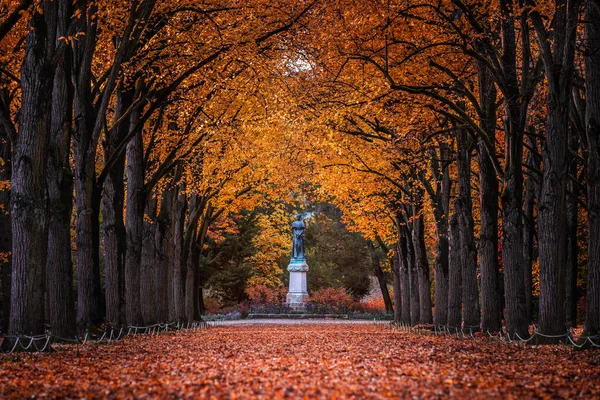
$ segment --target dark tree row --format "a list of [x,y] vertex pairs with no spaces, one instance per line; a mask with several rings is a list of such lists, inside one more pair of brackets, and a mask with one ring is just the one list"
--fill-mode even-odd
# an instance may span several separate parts
[[[11,257],[2,258],[3,328],[10,335],[43,333],[46,322],[55,336],[71,337],[104,321],[111,326],[149,324],[161,321],[187,321],[200,318],[200,262],[208,227],[222,212],[211,200],[222,188],[223,182],[201,190],[185,190],[184,172],[202,171],[202,155],[195,148],[215,132],[208,129],[236,116],[226,108],[221,115],[210,115],[204,108],[218,92],[249,68],[243,58],[266,51],[271,44],[270,39],[290,29],[311,7],[311,3],[263,15],[249,4],[247,8],[218,3],[157,2],[153,0],[113,2],[56,0],[14,2],[3,16],[0,29],[3,51],[17,56],[2,61],[0,96],[0,180],[10,180],[10,191],[0,188],[0,202],[5,212],[0,212],[0,252]],[[195,109],[177,116],[177,107],[190,100]],[[197,128],[201,119],[207,131]],[[20,74],[11,73],[11,68],[20,68]],[[256,18],[247,18],[246,11],[251,11]],[[74,218],[74,241],[70,234]]]
[[[539,2],[500,0],[485,6],[457,0],[446,2],[415,2],[408,0],[383,5],[374,2],[336,7],[327,24],[340,25],[328,39],[337,43],[326,50],[312,49],[316,54],[325,53],[323,83],[336,89],[330,95],[336,102],[340,92],[356,96],[343,105],[344,121],[332,123],[338,131],[372,143],[383,142],[382,149],[398,154],[386,170],[373,170],[357,155],[355,171],[377,175],[391,184],[396,200],[389,202],[388,209],[394,214],[398,231],[394,266],[396,319],[405,323],[428,323],[432,320],[424,311],[430,301],[422,272],[419,219],[424,192],[429,199],[436,230],[434,323],[441,325],[496,331],[504,326],[510,335],[527,336],[534,314],[538,314],[539,340],[552,342],[576,324],[578,298],[585,297],[585,334],[596,335],[600,332],[600,310],[598,238],[598,145],[599,93],[600,3],[595,0],[561,0]],[[433,116],[427,124],[413,126],[405,119],[409,107]],[[539,264],[539,307],[534,307],[532,276],[535,264]],[[584,276],[585,293],[578,293],[577,279]],[[587,249],[580,248],[581,239],[587,240]],[[479,216],[476,230],[475,208]],[[411,128],[408,139],[402,135]],[[586,223],[579,217],[588,214]],[[581,266],[582,253],[587,263]]]

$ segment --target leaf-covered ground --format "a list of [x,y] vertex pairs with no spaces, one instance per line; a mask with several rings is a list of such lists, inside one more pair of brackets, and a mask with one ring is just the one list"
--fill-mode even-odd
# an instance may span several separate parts
[[130,337],[115,344],[89,344],[78,347],[64,347],[52,354],[0,355],[0,397],[17,398],[31,397],[156,398],[439,398],[513,397],[520,398],[600,398],[600,353],[596,351],[575,351],[563,346],[533,348],[425,335],[389,330],[379,326],[363,324],[301,324],[297,325],[259,325],[229,326],[194,332],[180,332],[153,337],[147,336]]

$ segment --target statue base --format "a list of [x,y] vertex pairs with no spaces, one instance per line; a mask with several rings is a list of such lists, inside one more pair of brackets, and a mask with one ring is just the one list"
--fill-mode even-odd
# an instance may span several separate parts
[[286,300],[286,301],[291,311],[305,311],[309,296],[307,290],[307,276],[308,266],[304,259],[292,259],[288,267],[288,271],[290,272],[289,289]]

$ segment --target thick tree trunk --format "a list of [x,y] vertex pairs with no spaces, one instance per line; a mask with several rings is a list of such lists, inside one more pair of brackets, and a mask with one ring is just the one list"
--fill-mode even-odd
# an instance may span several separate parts
[[507,153],[511,155],[511,162],[505,170],[504,188],[502,198],[503,219],[502,256],[504,267],[505,305],[505,321],[507,332],[513,335],[517,332],[522,338],[528,334],[525,301],[524,265],[522,247],[522,174],[520,162],[522,149],[522,139],[515,139],[520,143],[515,143],[512,138],[506,139]]
[[458,224],[458,217],[455,212],[450,220],[449,227],[449,259],[448,300],[447,327],[454,330],[462,328],[462,274],[460,236]]
[[579,188],[578,183],[572,180],[577,178],[578,163],[576,158],[571,154],[577,154],[578,148],[578,140],[577,133],[574,129],[570,129],[569,134],[569,147],[570,153],[568,157],[569,161],[569,176],[567,184],[567,244],[565,286],[565,320],[568,327],[576,327],[577,323],[577,302],[578,298],[577,293],[578,257],[579,250],[578,245],[578,206],[577,202],[579,193]]
[[146,325],[155,324],[158,320],[156,309],[157,302],[155,297],[156,293],[156,284],[154,280],[156,276],[157,260],[157,253],[155,237],[156,237],[156,218],[157,198],[152,198],[147,201],[146,213],[147,215],[143,223],[143,234],[141,260],[141,278],[140,282],[141,308],[143,319]]
[[[515,15],[514,2],[510,0],[501,0],[499,4],[502,17],[502,48],[501,64],[504,82],[504,107],[505,119],[504,123],[505,131],[505,161],[502,194],[501,198],[502,210],[502,257],[504,268],[505,322],[507,332],[511,335],[517,333],[524,338],[528,333],[525,303],[522,229],[523,183],[522,163],[524,122],[526,118],[528,87],[521,94],[517,74],[517,50],[515,28]],[[523,26],[522,30],[525,55],[528,48],[527,26]],[[523,69],[529,69],[529,64],[524,62]],[[530,77],[526,76],[524,82]]]
[[172,241],[171,228],[173,195],[172,190],[165,190],[162,196],[160,210],[157,218],[155,234],[156,260],[155,276],[154,280],[155,286],[156,312],[156,317],[158,321],[165,322],[169,320],[169,288],[170,284],[169,275],[170,250]]
[[404,324],[411,324],[411,290],[409,271],[409,265],[407,243],[407,238],[400,225],[398,231],[399,235],[399,240],[398,247],[400,265],[399,268],[400,287],[401,301],[401,315],[400,322]]
[[[70,52],[66,51],[60,60],[54,76],[54,86],[52,96],[51,136],[49,147],[47,177],[49,205],[48,236],[48,249],[46,271],[46,280],[48,307],[48,318],[52,334],[65,338],[73,338],[76,333],[76,326],[73,287],[73,269],[71,255],[71,242],[70,225],[72,209],[73,179],[69,163],[71,136],[72,110],[72,88],[70,84],[71,66]],[[57,36],[66,36],[71,16],[70,3],[62,1],[59,5],[59,16]]]
[[95,179],[96,145],[92,142],[91,133],[94,125],[95,113],[91,100],[91,63],[95,49],[96,25],[92,20],[94,11],[83,4],[78,10],[82,13],[76,24],[76,30],[86,33],[82,40],[74,41],[74,54],[73,79],[75,86],[74,108],[75,128],[73,135],[75,195],[76,219],[76,254],[77,286],[77,327],[80,332],[84,331],[97,319],[98,311],[98,305],[94,296],[96,288],[94,258],[94,226],[93,222],[94,214],[93,200]]
[[[126,239],[124,222],[123,218],[125,190],[124,185],[125,153],[121,153],[111,169],[108,173],[103,184],[102,207],[105,260],[105,286],[106,308],[106,322],[112,326],[118,326],[124,322],[123,308],[124,304],[124,262],[126,247]],[[116,148],[129,132],[129,122],[127,118],[114,133],[107,133],[107,138],[104,144],[104,158],[106,163],[114,155]],[[133,100],[133,91],[118,91],[117,96],[115,114],[115,121],[119,119],[131,105]]]
[[413,210],[415,217],[413,224],[413,230],[412,241],[415,252],[415,261],[418,278],[418,288],[420,309],[419,314],[420,323],[425,324],[433,324],[431,293],[431,287],[429,266],[426,249],[424,231],[425,233],[424,222],[422,211],[421,196],[419,195],[415,203]]
[[11,307],[9,326],[9,334],[39,334],[44,332],[45,265],[46,267],[48,237],[46,169],[50,134],[50,117],[54,70],[48,62],[49,51],[54,48],[55,42],[52,19],[56,17],[56,10],[45,0],[43,15],[37,9],[33,11],[25,44],[25,55],[21,70],[22,106],[19,119],[19,131],[12,157],[11,196],[12,238],[12,262]]
[[[534,171],[540,170],[540,161],[538,156],[530,150],[526,162],[531,172],[525,183],[525,194],[523,224],[523,246],[524,268],[524,277],[527,323],[531,322],[533,314],[533,263],[535,259],[534,246],[534,238],[536,226],[536,220],[534,212],[535,208],[535,200],[536,194],[539,190],[539,178]],[[537,150],[537,142],[532,136],[528,136],[528,143],[530,148]]]
[[588,235],[588,257],[586,310],[584,329],[586,335],[596,335],[600,333],[600,0],[587,0],[586,4],[585,29],[585,34],[587,49],[585,60],[586,88],[586,116],[585,120],[588,145],[587,173]]
[[[127,196],[126,219],[126,243],[127,247],[125,261],[125,278],[126,320],[128,324],[137,325],[143,323],[141,308],[142,299],[140,295],[141,263],[143,231],[144,223],[144,211],[146,200],[146,194],[144,188],[144,158],[141,132],[137,132],[127,146]],[[131,127],[138,121],[139,110],[132,112],[131,121]]]
[[413,231],[405,227],[404,229],[404,233],[406,237],[407,258],[410,293],[410,320],[412,326],[418,325],[420,321],[420,308],[419,287],[417,267],[415,261],[415,254],[412,237]]
[[[483,331],[497,331],[501,328],[502,314],[501,299],[499,294],[498,263],[498,180],[487,148],[482,137],[478,138],[478,156],[480,191],[480,231],[478,247],[478,252],[481,275],[481,326]],[[491,72],[480,60],[477,64],[478,70],[480,103],[483,113],[481,124],[483,129],[492,143],[496,143],[496,91]]]
[[395,247],[394,255],[391,260],[393,276],[393,285],[394,307],[394,321],[399,324],[402,320],[402,301],[400,277],[400,255],[398,250],[398,246]]
[[[434,212],[437,240],[436,256],[434,269],[435,273],[434,279],[435,291],[434,323],[438,325],[446,325],[448,317],[449,270],[449,251],[448,228],[449,203],[451,187],[451,182],[447,165],[443,166],[439,172],[439,189],[434,201],[432,197],[432,207]],[[444,143],[440,143],[440,157],[443,163],[450,158],[448,145]],[[437,168],[433,168],[435,177],[437,173]]]
[[458,175],[458,187],[459,191],[455,211],[457,215],[458,223],[458,233],[460,240],[460,259],[462,271],[462,287],[463,309],[463,317],[465,329],[479,330],[480,324],[479,299],[479,293],[477,281],[477,255],[474,240],[474,223],[472,211],[471,185],[470,180],[470,153],[467,132],[460,128],[457,132],[457,153]]
[[199,260],[199,253],[197,245],[194,240],[190,245],[188,250],[186,274],[185,287],[185,314],[187,322],[188,321],[192,322],[197,314],[196,308],[197,300],[197,287],[195,286],[197,283],[197,278],[196,273]]
[[179,187],[174,207],[173,216],[174,220],[172,224],[173,228],[172,256],[170,261],[172,273],[172,308],[173,314],[170,319],[176,321],[181,321],[185,320],[184,286],[184,279],[182,267],[183,253],[184,231],[185,218],[187,202],[186,196],[183,192],[184,187]]
[[[566,179],[567,167],[566,162],[567,132],[566,119],[557,113],[568,114],[568,99],[566,105],[564,101],[561,109],[548,109],[547,138],[543,153],[544,165],[544,173],[538,206],[539,216],[539,223],[538,236],[540,260],[540,332],[549,335],[557,335],[564,334],[566,330],[565,323],[564,300],[565,296],[566,232],[567,226],[566,215]],[[558,93],[551,93],[552,102],[561,102],[556,97]]]
[[194,311],[195,304],[194,300],[195,294],[195,282],[196,264],[199,258],[199,254],[196,248],[195,244],[198,232],[198,224],[203,214],[204,204],[199,204],[197,195],[191,195],[188,202],[188,216],[184,231],[183,248],[183,254],[181,262],[183,274],[185,275],[184,286],[184,291],[185,295],[184,306],[185,319],[188,321],[193,321],[195,312]]
[[[551,44],[547,43],[547,32],[539,16],[532,15],[537,34],[548,83],[546,129],[546,138],[543,148],[543,171],[542,184],[538,201],[538,236],[540,267],[540,307],[539,330],[543,335],[556,335],[566,334],[564,300],[565,294],[567,213],[566,204],[566,195],[568,171],[568,128],[573,76],[575,71],[574,62],[576,31],[579,8],[579,0],[570,0],[561,5],[557,4],[554,17]],[[540,342],[558,342],[561,338],[551,338],[541,337]]]

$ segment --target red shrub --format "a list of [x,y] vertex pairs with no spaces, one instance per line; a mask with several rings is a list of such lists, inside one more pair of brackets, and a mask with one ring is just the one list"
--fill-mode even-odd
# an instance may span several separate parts
[[271,288],[265,285],[258,284],[248,287],[245,291],[249,298],[250,302],[255,304],[270,305],[276,305],[278,306],[285,301],[287,293],[286,289],[282,287]]
[[338,307],[344,307],[347,309],[351,308],[353,302],[353,298],[342,288],[325,288],[312,293],[309,300],[311,303],[325,306]]
[[373,314],[385,313],[385,304],[382,296],[381,298],[373,299],[368,301],[362,302],[355,302],[352,306],[352,310],[354,311],[366,313]]

